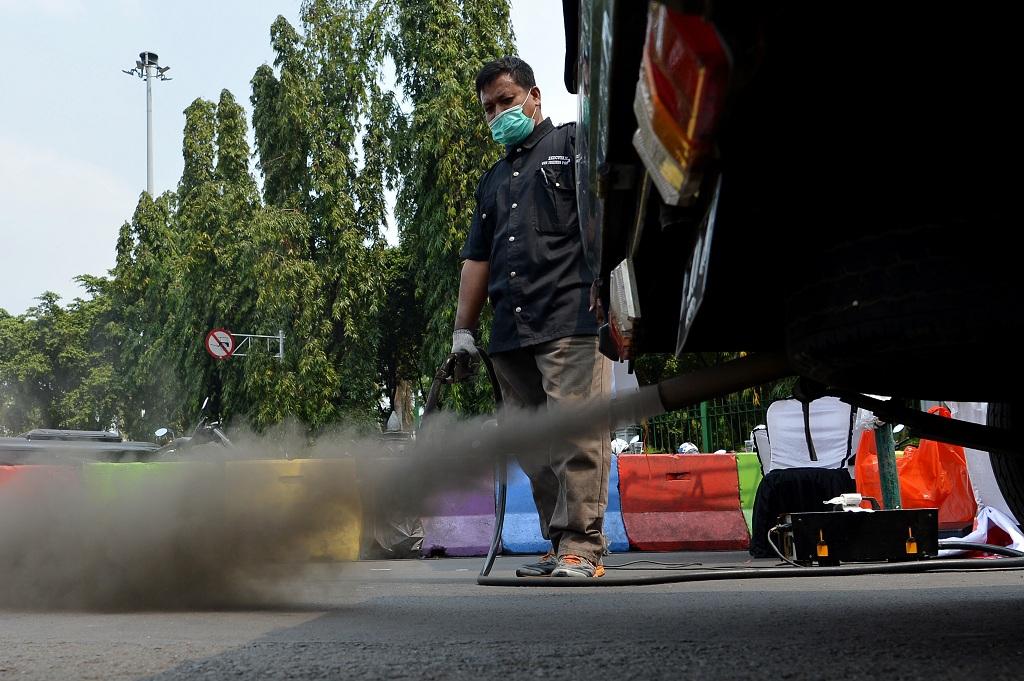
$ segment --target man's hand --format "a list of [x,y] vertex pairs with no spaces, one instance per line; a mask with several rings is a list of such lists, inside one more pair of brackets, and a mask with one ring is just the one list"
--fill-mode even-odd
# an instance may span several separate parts
[[453,334],[453,342],[451,354],[457,357],[451,377],[451,383],[458,383],[473,375],[479,360],[479,352],[476,346],[473,333],[468,329],[456,329]]
[[475,339],[472,331],[468,329],[456,329],[453,334],[453,341],[451,353],[456,354],[465,353],[469,355],[473,358],[478,358],[479,354],[475,343]]
[[598,325],[604,324],[606,320],[605,312],[601,300],[600,296],[601,280],[595,280],[592,285],[590,291],[590,300],[589,311],[594,313]]

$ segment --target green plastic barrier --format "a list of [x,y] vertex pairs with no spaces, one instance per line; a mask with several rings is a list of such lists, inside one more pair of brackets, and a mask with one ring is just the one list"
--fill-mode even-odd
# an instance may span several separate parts
[[221,462],[90,463],[82,467],[82,482],[97,521],[117,527],[160,522],[165,518],[173,518],[175,532],[186,534],[216,525],[235,529],[210,533],[208,537],[229,537],[247,550],[265,550],[267,560],[301,561],[306,560],[348,561],[358,559],[362,518],[361,500],[353,460],[253,460]]
[[127,584],[145,577],[134,572],[140,560],[149,569],[158,569],[163,560],[173,561],[182,556],[208,555],[221,548],[226,536],[224,506],[224,465],[212,462],[135,462],[131,463],[90,463],[81,466],[81,479],[85,502],[79,510],[91,526],[90,530],[105,537],[95,545],[96,554],[90,558],[113,572],[125,571]]
[[752,522],[753,506],[757,488],[763,477],[759,460],[756,453],[736,453],[741,506],[748,528],[752,533]]
[[224,479],[224,465],[219,462],[172,462],[92,463],[82,465],[81,480],[86,499],[89,504],[87,510],[97,522],[119,532],[129,532],[132,525],[142,526],[148,524],[159,528],[166,533],[169,528],[182,535],[193,534],[224,523],[225,484]]
[[223,465],[214,462],[173,462],[91,463],[82,465],[82,482],[93,501],[110,504],[121,502],[127,498],[143,497],[155,491],[168,490],[177,485],[190,495],[202,493],[206,496],[215,495],[222,486]]

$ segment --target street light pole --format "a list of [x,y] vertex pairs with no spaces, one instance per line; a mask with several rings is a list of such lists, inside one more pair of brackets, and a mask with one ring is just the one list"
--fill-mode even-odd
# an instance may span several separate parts
[[153,162],[154,155],[153,148],[153,130],[152,91],[151,82],[154,77],[160,80],[172,80],[164,74],[171,67],[160,67],[158,63],[158,54],[151,52],[145,51],[140,53],[134,69],[122,71],[129,75],[134,75],[145,80],[146,86],[147,108],[147,191],[152,199],[154,195]]
[[[147,191],[152,199],[154,192],[153,163],[153,142],[152,138],[153,124],[152,101],[152,91],[151,82],[153,70],[153,66],[144,60],[145,66],[145,74],[147,105]],[[143,57],[152,53],[142,53]],[[156,55],[153,55],[155,61]]]

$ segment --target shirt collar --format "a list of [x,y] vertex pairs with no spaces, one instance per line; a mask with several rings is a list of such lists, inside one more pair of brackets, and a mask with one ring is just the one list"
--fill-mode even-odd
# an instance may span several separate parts
[[527,139],[517,144],[511,145],[506,145],[506,156],[510,155],[520,148],[531,148],[555,128],[550,118],[545,118],[541,123],[536,125]]

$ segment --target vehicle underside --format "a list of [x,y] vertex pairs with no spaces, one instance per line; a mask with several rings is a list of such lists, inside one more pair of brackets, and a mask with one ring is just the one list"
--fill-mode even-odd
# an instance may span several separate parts
[[[864,395],[885,395],[904,399],[988,402],[995,411],[986,427],[893,413],[918,422],[916,433],[992,451],[1011,453],[1022,438],[1010,415],[1019,396],[1012,369],[1022,328],[1015,230],[1017,118],[1015,29],[999,3],[851,3],[563,0],[567,39],[566,86],[580,98],[577,185],[584,242],[608,320],[606,354],[626,361],[648,353],[732,352],[775,357],[779,375],[797,375],[812,393],[833,394],[867,408],[881,406]],[[992,457],[1016,487],[1024,509],[1024,465],[1017,456]]]

